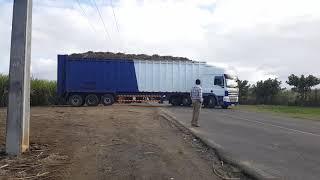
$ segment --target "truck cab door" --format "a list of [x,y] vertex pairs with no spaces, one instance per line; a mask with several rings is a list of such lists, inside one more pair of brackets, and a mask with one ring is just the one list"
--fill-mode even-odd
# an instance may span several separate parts
[[203,93],[207,94],[212,93],[213,89],[213,84],[212,75],[203,75],[200,80],[201,80],[201,85],[203,92]]
[[214,84],[212,90],[213,88],[212,92],[213,90],[212,94],[213,93],[218,97],[223,97],[225,94],[225,85],[224,76],[214,76]]

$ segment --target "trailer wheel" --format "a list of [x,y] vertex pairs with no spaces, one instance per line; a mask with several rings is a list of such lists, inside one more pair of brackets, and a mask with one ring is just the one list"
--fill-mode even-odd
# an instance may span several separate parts
[[75,107],[79,107],[83,105],[84,104],[84,100],[82,96],[80,95],[74,94],[76,95],[72,95],[70,96],[68,101],[70,105],[71,105]]
[[208,102],[207,107],[210,108],[215,108],[216,104],[216,100],[215,97],[212,96],[208,98],[208,100],[207,104]]
[[87,94],[85,101],[88,106],[97,106],[99,103],[99,99],[97,95],[93,94],[89,94],[88,96]]
[[188,96],[186,96],[182,98],[182,105],[185,106],[190,106],[192,103],[192,101],[190,97]]
[[102,96],[102,101],[103,105],[108,106],[108,105],[112,105],[114,102],[114,97],[113,96],[109,94],[104,94],[106,95]]
[[182,102],[181,99],[181,97],[179,96],[174,96],[172,97],[171,98],[171,104],[174,106],[180,106]]

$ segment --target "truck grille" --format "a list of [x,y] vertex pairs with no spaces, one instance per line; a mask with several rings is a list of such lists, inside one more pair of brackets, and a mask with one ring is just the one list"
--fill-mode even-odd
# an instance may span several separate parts
[[238,98],[236,97],[234,97],[230,96],[229,99],[230,97],[230,102],[238,102]]
[[229,96],[230,102],[238,102],[238,91],[229,91]]
[[238,96],[238,92],[229,92],[229,96]]

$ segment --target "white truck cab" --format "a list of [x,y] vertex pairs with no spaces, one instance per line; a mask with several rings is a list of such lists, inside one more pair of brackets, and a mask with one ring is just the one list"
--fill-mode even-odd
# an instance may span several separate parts
[[[206,87],[208,86],[207,81],[205,85],[204,83],[203,94],[204,102],[204,106],[210,107],[214,107],[216,105],[220,106],[223,108],[227,108],[231,106],[237,105],[239,101],[238,97],[239,91],[236,77],[228,74],[215,74],[212,79],[213,85],[209,84],[211,88]],[[213,96],[216,99],[212,99]]]

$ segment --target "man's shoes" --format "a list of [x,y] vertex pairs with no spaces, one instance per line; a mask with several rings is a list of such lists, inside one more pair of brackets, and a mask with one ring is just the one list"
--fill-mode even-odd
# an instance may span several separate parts
[[192,124],[193,127],[201,127],[197,124]]

